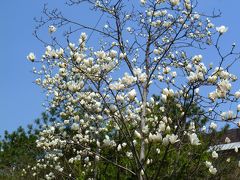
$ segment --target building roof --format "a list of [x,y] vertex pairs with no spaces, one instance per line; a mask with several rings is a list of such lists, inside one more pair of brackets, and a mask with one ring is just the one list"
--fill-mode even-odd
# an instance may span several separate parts
[[240,148],[240,142],[234,142],[232,143],[224,144],[214,145],[216,146],[211,146],[209,147],[209,151],[213,151],[213,150],[217,151],[221,151],[230,150],[237,148]]
[[[240,128],[236,128],[238,129],[231,129],[227,130],[221,138],[221,139],[218,140],[217,144],[209,147],[209,151],[213,151],[213,150],[217,151],[221,151],[234,150],[236,148],[240,148]],[[225,143],[225,138],[228,137],[231,141],[231,143]]]

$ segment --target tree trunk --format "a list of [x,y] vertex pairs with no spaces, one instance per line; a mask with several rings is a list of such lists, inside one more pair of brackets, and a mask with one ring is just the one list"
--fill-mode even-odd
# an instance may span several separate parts
[[[144,135],[143,130],[145,126],[146,116],[146,111],[147,95],[147,86],[145,83],[143,90],[142,108],[141,125],[141,144],[140,155],[141,169],[144,170],[145,154],[145,148]],[[144,180],[144,174],[143,176],[140,169],[139,174],[139,178],[140,180]]]

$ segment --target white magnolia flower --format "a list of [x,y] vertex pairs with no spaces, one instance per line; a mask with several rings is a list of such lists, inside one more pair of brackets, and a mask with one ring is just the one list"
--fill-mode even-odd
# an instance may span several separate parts
[[116,112],[118,110],[116,105],[112,104],[109,106],[110,111],[112,112]]
[[206,126],[203,126],[202,128],[202,132],[206,132]]
[[129,33],[130,31],[131,33],[132,29],[131,27],[127,27],[126,29]]
[[167,96],[163,94],[161,96],[161,100],[164,102],[168,101],[167,100]]
[[212,152],[212,157],[217,159],[218,157],[218,153],[215,151]]
[[178,139],[178,135],[173,134],[169,136],[169,140],[171,144],[173,144],[179,141]]
[[164,77],[160,75],[159,74],[158,79],[159,81],[163,81]]
[[112,90],[121,90],[125,88],[124,84],[123,84],[119,82],[114,82],[114,83],[109,85],[109,88]]
[[238,92],[235,92],[234,96],[235,94],[235,98],[238,98],[236,99],[240,98],[240,91],[236,91]]
[[140,2],[143,6],[144,5],[146,4],[146,0],[140,0]]
[[230,120],[235,118],[237,116],[232,112],[234,111],[228,111],[226,112],[222,112],[221,115],[222,120]]
[[164,146],[167,146],[169,143],[169,138],[168,137],[164,137],[163,140],[163,142],[162,142]]
[[123,102],[125,97],[123,95],[119,94],[116,96],[116,100],[118,101],[122,101]]
[[126,147],[127,145],[128,144],[124,142],[123,144],[122,142],[122,147]]
[[177,76],[177,72],[175,71],[174,70],[171,74],[171,76],[175,78]]
[[75,123],[73,123],[71,127],[72,130],[77,131],[79,128],[79,124]]
[[198,88],[196,88],[195,91],[196,94],[199,94],[200,89]]
[[117,51],[113,50],[111,50],[109,54],[111,58],[115,58],[117,55]]
[[203,57],[201,56],[203,55],[196,55],[194,56],[193,56],[192,60],[194,64],[199,64],[201,61]]
[[168,74],[171,70],[171,68],[169,67],[164,67],[163,69],[163,73],[166,74]]
[[166,130],[166,124],[164,122],[160,122],[159,127],[160,131],[163,132]]
[[125,17],[126,19],[130,19],[131,18],[131,14],[127,14]]
[[174,96],[174,91],[172,89],[164,88],[163,90],[163,94],[167,96],[172,96],[170,97]]
[[225,139],[225,143],[231,143],[231,142],[230,138],[226,137]]
[[142,72],[142,69],[138,68],[134,68],[133,71],[133,72],[135,76],[139,76]]
[[64,123],[65,125],[69,124],[70,121],[68,120],[64,120]]
[[212,163],[208,161],[205,162],[206,167],[210,168],[212,165]]
[[217,76],[215,75],[211,76],[209,76],[207,81],[210,83],[215,83],[217,79]]
[[235,147],[234,150],[237,154],[238,151],[238,147]]
[[171,5],[174,6],[178,5],[180,2],[180,0],[170,0]]
[[103,142],[105,146],[114,147],[116,146],[116,144],[114,140],[110,140],[108,136],[106,135],[104,140],[103,141]]
[[59,75],[64,76],[66,75],[66,69],[64,68],[60,68],[59,71]]
[[55,26],[51,25],[50,25],[48,29],[49,33],[51,34],[55,32],[56,32],[57,28]]
[[124,75],[122,79],[122,83],[127,84],[125,85],[130,85],[134,83],[135,81],[136,83],[137,78],[132,76],[127,73],[124,73]]
[[159,133],[155,134],[151,134],[150,132],[149,137],[149,141],[154,142],[158,142],[162,140],[162,135]]
[[121,144],[120,143],[117,147],[117,149],[119,152],[122,148]]
[[132,158],[133,154],[132,156],[132,152],[126,152],[126,156],[129,158]]
[[120,53],[119,56],[120,59],[123,59],[127,56],[126,53]]
[[128,97],[130,101],[133,101],[135,99],[136,95],[136,93],[135,89],[133,89],[128,93]]
[[35,54],[31,52],[30,54],[29,52],[29,55],[27,57],[28,60],[34,62],[34,61],[36,58]]
[[135,130],[134,133],[135,136],[140,139],[142,138],[140,133],[139,132]]
[[80,39],[82,39],[82,41],[86,41],[87,37],[87,34],[84,32],[82,32],[80,36]]
[[217,173],[217,169],[212,166],[209,168],[209,172],[214,175]]
[[190,122],[189,128],[187,128],[191,131],[195,132],[195,123],[194,122]]
[[227,33],[228,28],[223,25],[222,26],[216,27],[217,32],[219,32],[221,34],[225,33],[226,31]]
[[217,124],[213,122],[211,122],[210,127],[211,129],[216,130],[217,128]]
[[222,80],[218,83],[219,89],[219,90],[225,92],[223,91],[227,91],[231,90],[232,87],[230,82],[227,80]]
[[159,55],[160,53],[161,52],[157,49],[154,49],[153,52],[155,55]]
[[198,138],[196,133],[193,133],[189,135],[189,138],[192,145],[200,145],[201,144],[199,139]]
[[166,1],[164,0],[156,0],[156,4],[157,2],[158,4]]
[[192,3],[188,2],[188,0],[185,0],[185,6],[187,10],[190,10],[191,8],[191,4]]
[[138,77],[139,81],[143,83],[147,80],[147,74],[145,73],[141,73]]

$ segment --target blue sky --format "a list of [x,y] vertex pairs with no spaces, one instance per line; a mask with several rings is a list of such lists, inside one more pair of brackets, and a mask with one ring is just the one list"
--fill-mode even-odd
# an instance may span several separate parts
[[[35,0],[9,0],[1,2],[0,11],[0,20],[1,24],[0,33],[0,52],[1,56],[0,61],[0,135],[6,130],[12,131],[20,125],[25,126],[30,123],[39,116],[44,109],[42,105],[45,99],[41,89],[34,84],[34,76],[31,72],[33,65],[26,60],[26,55],[32,51],[40,55],[44,49],[40,42],[34,38],[32,34],[34,27],[33,17],[41,15],[41,11],[44,3],[50,3],[50,6],[54,7],[63,8],[64,1],[57,1],[43,0],[39,1]],[[223,47],[231,45],[231,42],[236,42],[238,45],[240,41],[240,21],[239,14],[240,0],[199,0],[199,7],[204,12],[209,12],[214,9],[216,10],[220,9],[222,12],[222,17],[215,21],[215,25],[225,25],[229,27],[229,29],[222,43]],[[70,8],[65,8],[64,11],[77,19],[81,19],[87,22],[96,22],[98,18],[88,15],[87,10],[77,11],[76,8],[73,12]],[[234,71],[239,72],[239,67],[235,67]]]

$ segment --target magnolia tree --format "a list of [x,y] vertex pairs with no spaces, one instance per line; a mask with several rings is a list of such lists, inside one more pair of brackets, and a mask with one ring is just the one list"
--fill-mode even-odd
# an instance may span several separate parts
[[[45,45],[46,51],[40,58],[36,58],[33,52],[28,55],[28,60],[35,62],[40,69],[33,69],[37,76],[36,83],[47,92],[47,108],[55,108],[59,110],[61,119],[45,127],[37,141],[37,146],[45,151],[44,157],[39,157],[35,166],[29,168],[36,177],[44,168],[46,180],[62,177],[70,179],[141,179],[184,178],[220,176],[222,168],[217,163],[220,157],[215,149],[209,147],[214,144],[206,134],[214,133],[217,127],[216,121],[222,121],[236,125],[239,115],[240,105],[236,104],[240,96],[240,92],[231,86],[238,78],[231,73],[231,67],[239,59],[239,54],[235,52],[235,43],[222,52],[219,45],[228,28],[224,26],[216,26],[210,21],[220,14],[207,15],[196,12],[197,0],[143,0],[139,2],[118,0],[71,0],[66,3],[70,6],[87,4],[92,12],[101,14],[99,21],[105,21],[103,27],[85,25],[67,18],[58,9],[50,10],[45,7],[43,11],[44,15],[41,19],[36,20],[39,24],[34,35]],[[47,27],[52,41],[48,43],[40,38],[38,33],[41,27]],[[88,46],[88,36],[86,32],[95,33],[96,37],[100,37],[99,43],[93,48]],[[64,35],[66,42],[62,44],[54,34],[65,28],[69,28]],[[207,57],[207,50],[215,53],[214,61],[215,67],[201,53]],[[81,37],[77,41],[71,42],[69,38],[77,34]],[[226,144],[231,141],[227,137]]]

